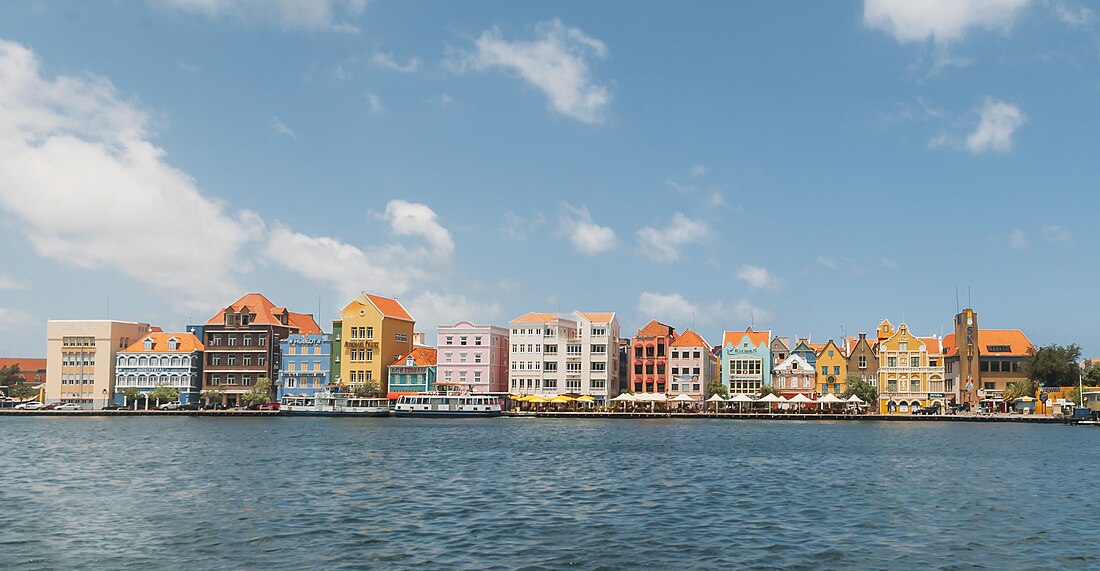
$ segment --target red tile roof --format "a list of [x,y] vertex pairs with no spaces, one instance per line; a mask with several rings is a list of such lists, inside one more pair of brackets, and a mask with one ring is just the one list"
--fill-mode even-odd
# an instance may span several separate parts
[[437,352],[436,348],[418,347],[407,353],[401,356],[392,363],[393,366],[402,366],[411,354],[417,366],[433,366],[437,364]]
[[5,367],[9,367],[17,364],[22,372],[32,372],[45,371],[47,367],[47,359],[43,358],[0,358],[0,368]]
[[530,312],[513,320],[512,323],[521,323],[525,322],[536,323],[542,323],[554,321],[559,317],[555,314],[551,313],[542,313]]
[[933,337],[920,337],[918,339],[925,344],[927,353],[931,355],[937,355],[942,354],[942,349],[939,338]]
[[415,321],[412,317],[397,299],[387,298],[371,294],[362,294],[383,316],[408,321]]
[[635,337],[647,337],[670,336],[674,336],[675,332],[674,328],[668,325],[653,320],[635,333]]
[[692,330],[690,329],[685,331],[676,339],[671,344],[672,347],[704,347],[709,351],[711,350],[711,346],[698,334]]
[[758,346],[762,344],[768,345],[771,336],[769,331],[754,332],[751,328],[745,331],[725,331],[723,339],[723,345],[735,345],[740,344],[745,336],[748,336],[750,341],[754,346]]
[[[138,339],[125,349],[121,350],[120,353],[128,353],[147,352],[144,346],[146,339],[152,339],[153,343],[152,352],[178,353],[187,353],[204,350],[204,346],[194,334],[190,333],[167,333],[159,332],[148,334]],[[179,343],[177,348],[174,352],[169,349],[168,341],[174,337]]]
[[312,314],[307,314],[288,312],[288,323],[292,326],[298,328],[300,334],[304,335],[317,334],[323,333],[320,326],[316,323]]
[[615,313],[611,312],[577,312],[593,323],[610,323],[615,317]]

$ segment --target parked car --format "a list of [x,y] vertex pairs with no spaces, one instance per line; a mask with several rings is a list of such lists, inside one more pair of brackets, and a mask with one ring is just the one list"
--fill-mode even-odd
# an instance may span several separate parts
[[934,415],[939,414],[940,410],[940,405],[933,405],[931,406],[927,406],[916,409],[913,410],[912,414],[919,415]]
[[179,406],[179,410],[201,410],[203,406],[199,403],[186,403],[188,404],[183,404]]
[[113,405],[107,405],[102,408],[102,410],[107,411],[120,410],[124,408],[123,406],[117,405],[111,404]]
[[258,407],[258,410],[265,411],[276,411],[280,410],[280,402],[270,402],[262,404]]
[[32,401],[30,402],[25,402],[15,406],[14,409],[19,410],[38,410],[43,408],[44,404],[36,401]]
[[79,404],[73,403],[63,403],[55,406],[52,410],[65,411],[78,410],[82,410],[82,408]]
[[165,403],[159,406],[159,410],[179,410],[182,405],[180,401],[173,401],[171,402]]
[[49,403],[51,404],[46,404],[42,406],[39,410],[53,410],[57,407],[59,403]]

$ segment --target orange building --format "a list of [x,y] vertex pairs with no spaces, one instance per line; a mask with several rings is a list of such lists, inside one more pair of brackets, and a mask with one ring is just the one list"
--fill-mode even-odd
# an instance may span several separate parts
[[669,372],[668,359],[670,345],[678,338],[674,328],[654,320],[649,323],[638,331],[632,341],[632,371],[629,387],[634,392],[657,393],[665,393],[669,386]]

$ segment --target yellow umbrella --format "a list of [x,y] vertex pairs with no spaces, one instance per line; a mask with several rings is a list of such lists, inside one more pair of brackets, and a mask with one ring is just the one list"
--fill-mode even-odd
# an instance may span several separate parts
[[577,401],[594,402],[595,398],[589,395],[584,395],[582,396],[581,396],[576,399]]
[[527,397],[529,396],[512,394],[511,396],[510,394],[510,399],[516,401],[525,401],[529,398]]
[[536,403],[544,403],[549,402],[549,399],[537,395],[533,395],[525,398],[527,402]]
[[563,395],[558,395],[548,400],[548,402],[555,403],[566,403],[571,402],[576,399]]

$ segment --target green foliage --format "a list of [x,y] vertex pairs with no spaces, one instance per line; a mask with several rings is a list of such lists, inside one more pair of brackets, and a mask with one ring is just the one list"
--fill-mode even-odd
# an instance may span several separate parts
[[18,364],[14,364],[9,366],[0,367],[0,387],[7,387],[9,388],[23,383],[23,379],[20,368]]
[[135,387],[129,387],[119,392],[125,397],[126,400],[125,405],[134,405],[136,408],[136,403],[141,394],[141,391]]
[[354,396],[360,398],[374,398],[380,396],[381,388],[377,381],[373,380],[366,380],[364,383],[353,386],[351,391]]
[[178,400],[180,392],[179,389],[163,384],[157,386],[149,393],[148,398],[161,403],[170,402]]
[[252,405],[257,405],[271,402],[273,398],[273,385],[271,379],[267,377],[258,377],[251,391],[242,395],[242,400],[245,404]]
[[1005,402],[1010,406],[1014,405],[1017,398],[1028,396],[1029,397],[1035,397],[1037,389],[1035,382],[1030,380],[1023,380],[1008,384],[1003,392],[1002,396]]
[[222,397],[222,391],[215,388],[208,388],[200,391],[200,397],[205,401],[208,406],[212,406],[216,403],[221,403]]
[[8,387],[9,396],[15,399],[21,400],[25,400],[35,396],[38,394],[38,390],[28,384],[20,383]]
[[1096,386],[1100,385],[1100,365],[1096,364],[1091,364],[1086,370],[1083,383],[1088,386]]
[[713,379],[707,382],[704,399],[709,398],[715,394],[719,394],[724,398],[729,398],[729,389],[722,383],[720,379]]
[[878,393],[877,388],[861,377],[857,375],[848,375],[845,382],[847,388],[841,396],[841,398],[848,399],[854,394],[871,406],[875,406],[878,401]]
[[1081,354],[1080,347],[1075,344],[1064,346],[1053,344],[1038,349],[1024,361],[1023,368],[1029,379],[1045,386],[1072,386],[1077,384],[1081,370],[1078,364]]
[[782,396],[782,393],[775,386],[771,385],[763,385],[758,398],[762,398],[770,394],[777,396]]

